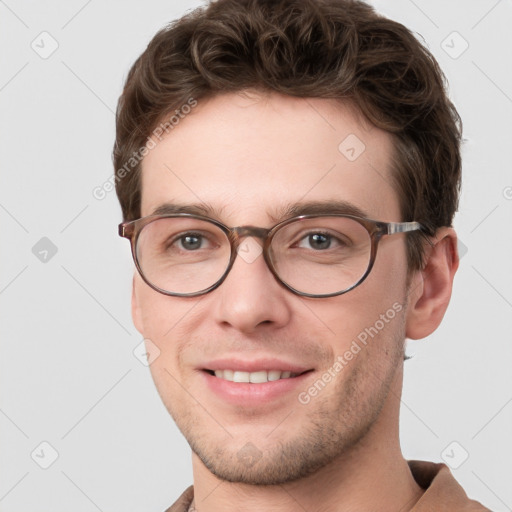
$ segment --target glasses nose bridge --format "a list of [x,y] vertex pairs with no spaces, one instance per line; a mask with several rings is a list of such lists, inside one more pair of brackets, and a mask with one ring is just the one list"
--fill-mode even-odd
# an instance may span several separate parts
[[247,237],[253,237],[262,239],[264,243],[265,242],[271,230],[269,229],[253,226],[240,226],[231,229],[235,242],[240,243],[241,239]]
[[[252,237],[261,239],[263,243],[263,247],[261,249],[263,253],[266,264],[268,265],[266,253],[267,240],[269,235],[272,230],[270,229],[255,226],[247,225],[245,226],[241,226],[229,228],[229,232],[231,245],[231,260],[228,268],[226,272],[225,277],[229,274],[236,259],[239,254],[239,249],[244,238],[248,237]],[[274,271],[269,267],[272,273],[275,275]],[[247,262],[247,258],[242,258]],[[275,276],[279,280],[280,279]]]

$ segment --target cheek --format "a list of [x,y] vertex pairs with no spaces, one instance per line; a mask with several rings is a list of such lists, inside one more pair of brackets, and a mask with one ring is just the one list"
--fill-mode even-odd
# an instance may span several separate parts
[[188,303],[188,300],[178,299],[164,295],[155,291],[145,284],[141,279],[137,277],[134,287],[135,286],[136,305],[142,325],[143,333],[144,337],[152,339],[153,337],[155,342],[168,336],[181,319],[185,319],[188,310],[193,306],[193,302]]
[[[383,251],[367,279],[359,286],[348,293],[325,301],[309,301],[308,306],[312,314],[307,318],[303,315],[301,320],[303,325],[311,324],[312,320],[323,329],[324,343],[328,344],[333,357],[343,364],[344,379],[351,373],[358,368],[364,373],[373,375],[377,380],[389,370],[389,366],[395,364],[403,349],[406,281],[406,270],[401,252],[395,253]],[[397,245],[394,249],[400,251]]]
[[367,295],[372,304],[384,310],[378,313],[382,313],[389,307],[397,301],[405,307],[403,303],[406,297],[407,286],[407,261],[405,241],[402,235],[394,235],[396,236],[385,237],[378,248],[377,255],[372,271],[363,285],[367,285],[368,291]]
[[165,334],[171,326],[172,319],[169,314],[169,310],[164,296],[159,297],[155,296],[155,292],[145,292],[142,297],[141,316],[144,328],[144,336],[158,340],[165,336]]
[[180,354],[193,332],[193,326],[197,324],[197,311],[201,308],[195,308],[202,298],[195,298],[185,299],[166,296],[153,290],[140,281],[136,284],[136,291],[138,314],[142,324],[142,333],[145,339],[151,340],[160,351],[158,356],[150,366],[151,371],[156,382],[167,376],[162,374],[166,369],[175,373],[179,371],[178,360]]
[[184,381],[184,375],[180,363],[180,355],[190,336],[191,317],[198,299],[184,300],[166,296],[151,289],[142,282],[137,289],[137,296],[139,300],[139,312],[143,327],[143,336],[158,348],[159,352],[157,357],[152,361],[149,367],[154,383],[163,402],[174,418],[176,414],[182,414],[184,396],[180,383]]
[[316,302],[312,300],[307,304],[308,308],[307,313],[303,313],[299,322],[303,326],[316,327],[317,334],[322,334],[331,346],[335,356],[349,349],[351,344],[354,340],[365,341],[369,331],[375,335],[375,328],[379,332],[384,330],[388,332],[399,324],[395,320],[401,317],[401,312],[406,309],[404,304],[405,292],[405,276],[402,271],[388,273],[384,276],[372,274],[358,287],[344,295],[327,300]]

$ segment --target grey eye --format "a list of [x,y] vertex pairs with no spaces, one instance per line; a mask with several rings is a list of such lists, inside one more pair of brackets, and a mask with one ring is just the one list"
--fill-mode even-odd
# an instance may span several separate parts
[[317,234],[312,234],[308,236],[308,242],[311,248],[319,250],[326,249],[330,248],[331,242],[331,236],[319,233],[315,233]]
[[185,250],[189,250],[193,251],[201,248],[203,240],[203,236],[193,234],[189,234],[183,236],[179,238],[179,243],[181,247]]

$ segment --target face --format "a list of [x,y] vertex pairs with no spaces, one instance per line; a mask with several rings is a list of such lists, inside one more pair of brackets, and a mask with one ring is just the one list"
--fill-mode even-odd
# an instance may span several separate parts
[[[150,368],[161,398],[192,448],[197,462],[224,480],[257,484],[274,484],[296,480],[354,452],[371,437],[384,439],[396,422],[388,412],[394,407],[391,389],[402,369],[407,268],[404,234],[382,239],[374,267],[366,281],[345,295],[319,299],[300,297],[278,284],[258,252],[256,239],[247,239],[244,246],[255,257],[238,257],[225,281],[216,290],[199,297],[169,297],[152,290],[136,273],[134,278],[133,315],[137,329],[162,351]],[[370,125],[347,106],[324,99],[299,99],[273,94],[225,94],[202,102],[147,154],[142,165],[142,216],[150,215],[163,205],[208,208],[208,215],[230,227],[248,225],[269,228],[287,217],[290,208],[334,202],[352,205],[373,219],[400,222],[399,204],[390,176],[392,141],[388,134]],[[234,371],[242,379],[281,378],[262,383],[232,382]]]

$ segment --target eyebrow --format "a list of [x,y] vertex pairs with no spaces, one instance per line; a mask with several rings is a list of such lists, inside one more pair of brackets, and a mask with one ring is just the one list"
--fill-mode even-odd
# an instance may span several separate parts
[[351,215],[361,217],[368,217],[368,213],[354,204],[344,200],[325,200],[323,201],[310,201],[293,203],[273,212],[269,212],[272,219],[278,222],[287,218],[303,215],[314,214],[338,214]]
[[[367,218],[369,216],[366,211],[350,202],[342,200],[326,200],[322,201],[312,201],[292,203],[272,210],[267,212],[272,221],[276,223],[294,217],[302,215],[319,214],[341,214]],[[208,203],[200,202],[202,203],[179,204],[181,203],[163,203],[154,209],[151,215],[169,215],[183,213],[205,216],[221,221],[221,212]]]
[[212,217],[217,217],[215,209],[210,205],[206,203],[181,204],[177,203],[163,203],[154,209],[151,215],[165,215],[181,213],[186,213],[205,216]]

